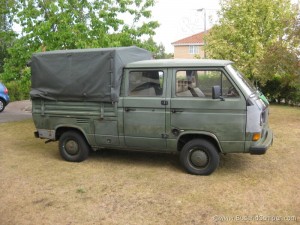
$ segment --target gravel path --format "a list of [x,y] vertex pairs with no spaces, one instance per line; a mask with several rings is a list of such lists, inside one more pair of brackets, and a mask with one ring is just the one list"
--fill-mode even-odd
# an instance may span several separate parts
[[0,112],[0,123],[10,122],[14,121],[18,121],[32,118],[31,111],[32,106],[30,100],[22,100],[24,101],[20,101],[10,102],[9,104],[1,114]]

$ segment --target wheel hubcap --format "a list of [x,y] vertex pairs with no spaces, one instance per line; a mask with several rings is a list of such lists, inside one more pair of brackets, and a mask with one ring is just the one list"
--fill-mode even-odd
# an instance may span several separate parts
[[72,155],[76,155],[74,154],[78,153],[79,149],[78,143],[73,140],[68,140],[65,145],[65,149],[67,152],[68,153]]
[[197,167],[205,167],[207,165],[208,161],[208,157],[206,153],[202,150],[196,149],[197,150],[193,150],[193,152],[191,154],[190,159],[192,164]]

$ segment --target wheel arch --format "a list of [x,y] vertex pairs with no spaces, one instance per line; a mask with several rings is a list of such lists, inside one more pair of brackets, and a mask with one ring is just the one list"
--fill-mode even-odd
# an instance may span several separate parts
[[59,140],[60,136],[64,133],[68,131],[73,131],[77,132],[83,136],[87,142],[88,143],[89,143],[88,140],[87,135],[86,137],[85,133],[82,128],[75,126],[68,126],[62,125],[55,128],[55,139],[58,140]]
[[195,132],[193,133],[182,133],[178,138],[177,147],[177,151],[180,152],[182,148],[185,144],[191,140],[196,139],[204,139],[210,142],[215,146],[219,153],[223,153],[222,148],[218,139],[214,134],[207,132]]
[[5,106],[7,105],[7,103],[5,99],[1,96],[0,95],[0,100],[2,100],[3,101]]

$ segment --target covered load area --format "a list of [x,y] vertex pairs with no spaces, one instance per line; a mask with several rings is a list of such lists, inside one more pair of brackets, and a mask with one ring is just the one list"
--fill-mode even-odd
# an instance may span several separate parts
[[32,99],[40,98],[44,99],[60,101],[78,101],[101,102],[117,102],[119,98],[121,80],[124,66],[131,62],[152,59],[152,54],[148,51],[134,46],[132,47],[104,48],[71,50],[59,50],[33,54],[32,58],[29,64],[31,68],[31,80],[32,86],[30,94]]

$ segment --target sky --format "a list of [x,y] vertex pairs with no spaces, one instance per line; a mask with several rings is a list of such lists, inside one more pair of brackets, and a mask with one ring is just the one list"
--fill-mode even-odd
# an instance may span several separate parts
[[[174,48],[171,43],[194,34],[204,31],[204,12],[197,12],[197,9],[205,8],[206,12],[206,27],[207,29],[211,28],[213,24],[215,24],[218,18],[217,11],[220,10],[220,2],[223,0],[156,0],[156,4],[152,10],[152,18],[160,23],[160,27],[156,29],[156,36],[155,34],[154,39],[158,44],[162,43],[165,47],[167,53],[174,53]],[[292,3],[297,3],[300,8],[300,0],[291,0]]]
[[200,12],[196,10],[204,8],[206,12],[206,29],[209,29],[216,22],[217,18],[217,12],[220,8],[219,4],[220,0],[156,0],[156,4],[152,10],[152,19],[157,21],[160,23],[160,27],[156,29],[156,36],[155,34],[154,39],[158,44],[161,43],[165,46],[166,53],[170,53],[174,51],[174,48],[171,43],[194,34],[204,31],[204,14],[203,10]]

